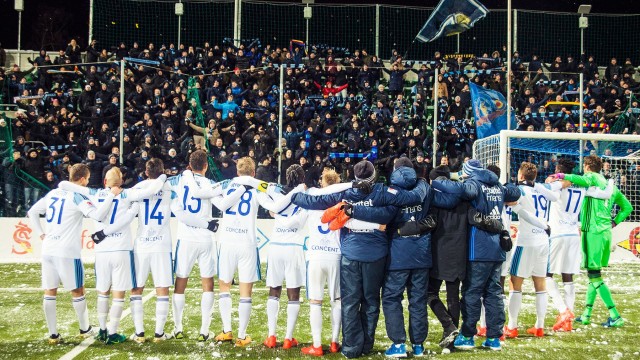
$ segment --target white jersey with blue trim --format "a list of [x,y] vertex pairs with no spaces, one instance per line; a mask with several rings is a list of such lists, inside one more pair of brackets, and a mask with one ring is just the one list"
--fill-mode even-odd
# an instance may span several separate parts
[[77,259],[81,258],[82,242],[81,238],[83,218],[96,209],[94,205],[87,197],[73,192],[60,189],[53,189],[37,202],[32,207],[29,212],[37,215],[36,220],[39,221],[39,215],[45,215],[45,226],[44,230],[45,237],[42,244],[42,253],[43,255]]
[[[177,197],[176,193],[172,191],[168,183],[165,183],[162,190],[148,198],[142,200],[137,203],[138,211],[138,225],[137,234],[134,242],[135,252],[142,253],[172,252],[172,244],[170,224],[171,214],[171,201]],[[144,180],[135,186],[134,189],[147,187],[152,180]]]
[[[548,237],[545,231],[547,222],[550,214],[550,201],[536,188],[529,186],[520,185],[521,196],[517,205],[512,209],[517,212],[519,216],[519,224],[517,236],[517,246],[530,246],[541,245],[548,241]],[[525,211],[529,214],[524,214]],[[528,218],[530,215],[532,219]]]
[[226,180],[222,182],[223,193],[225,197],[240,189],[239,191],[245,190],[237,202],[222,212],[223,213],[217,233],[219,243],[236,243],[238,242],[257,244],[256,229],[256,221],[259,204],[268,208],[270,203],[269,196],[263,192],[259,192],[252,188],[247,190],[241,185],[230,180]]
[[504,204],[503,208],[502,217],[501,215],[504,230],[511,232],[512,215],[513,211],[512,207]]
[[559,200],[552,205],[549,225],[551,226],[552,237],[556,235],[579,235],[579,217],[583,201],[585,197],[586,188],[572,187],[561,190]]
[[[325,260],[339,260],[341,256],[340,241],[340,230],[334,231],[329,230],[329,224],[325,224],[320,221],[324,211],[314,210],[305,210],[306,214],[306,223],[308,227],[308,239],[306,243],[306,258],[316,260],[320,259]],[[307,194],[312,195],[316,195],[321,189],[311,188],[307,190]]]
[[[211,200],[192,196],[193,191],[183,175],[178,175],[168,179],[171,188],[175,194],[173,202],[178,202],[177,206],[181,207],[186,215],[196,217],[208,221],[212,218],[212,207]],[[215,241],[213,234],[206,228],[200,228],[188,225],[179,220],[177,232],[177,238],[182,241],[199,242],[206,242]],[[220,188],[220,184],[201,175],[194,173],[194,180],[199,187],[204,187],[205,185],[209,187]]]
[[[304,238],[301,234],[305,223],[298,221],[290,221],[291,218],[300,214],[303,209],[289,202],[289,205],[279,212],[274,214],[274,225],[271,240],[271,244],[304,246]],[[277,186],[269,186],[267,192],[268,195],[275,201],[276,201],[284,197],[282,186]]]
[[[104,219],[101,222],[95,221],[96,231],[103,230],[109,225],[122,225],[119,231],[107,235],[105,239],[94,247],[95,252],[129,251],[133,250],[133,235],[130,224],[130,217],[126,214],[131,204],[128,194],[136,190],[130,189],[125,189],[118,195],[113,198],[109,211]],[[111,197],[111,191],[108,189],[90,189],[90,197],[95,203],[100,203]]]

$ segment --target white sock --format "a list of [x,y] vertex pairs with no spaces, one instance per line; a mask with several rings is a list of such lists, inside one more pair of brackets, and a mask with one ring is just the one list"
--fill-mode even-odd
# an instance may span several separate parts
[[485,328],[486,328],[486,321],[485,308],[481,297],[481,312],[479,322],[480,327]]
[[109,315],[108,334],[111,335],[116,334],[119,326],[124,305],[124,299],[113,299],[110,310]]
[[130,302],[131,312],[134,324],[135,329],[135,333],[138,334],[144,333],[144,326],[142,296],[140,295],[132,295],[130,298]]
[[550,296],[554,306],[560,314],[567,310],[567,306],[565,304],[562,296],[558,288],[557,284],[553,278],[547,277],[546,280],[546,288],[549,296]]
[[544,323],[547,310],[548,301],[547,296],[547,292],[536,292],[536,315],[537,315],[535,328],[544,328]]
[[185,294],[174,293],[173,298],[173,315],[175,332],[179,332],[183,331],[182,321],[183,319],[183,312],[185,304]]
[[575,297],[575,286],[573,282],[564,282],[565,299],[565,303],[569,310],[573,312],[574,311]]
[[51,296],[45,295],[43,301],[43,308],[48,329],[50,335],[54,335],[58,334],[57,327],[56,302],[56,296]]
[[219,310],[221,317],[224,333],[232,331],[231,322],[231,313],[232,303],[230,293],[219,293]]
[[341,300],[336,300],[331,302],[331,308],[332,338],[332,342],[338,342],[341,325]]
[[506,294],[502,294],[503,302],[503,309],[505,313],[508,311],[509,300]]
[[246,330],[248,326],[252,308],[252,298],[244,298],[240,297],[238,308],[239,317],[239,321],[238,338],[242,339],[246,338]]
[[88,330],[90,326],[89,321],[87,306],[86,300],[84,295],[77,298],[72,299],[74,308],[79,322],[79,326],[80,330],[84,331]]
[[509,317],[508,325],[509,329],[513,329],[517,328],[518,319],[518,315],[521,307],[522,299],[522,295],[521,291],[512,290],[510,293],[508,313]]
[[279,298],[271,296],[269,296],[267,302],[266,308],[268,320],[268,336],[275,336],[279,310]]
[[322,304],[312,303],[310,305],[310,323],[313,341],[313,346],[317,347],[321,346],[322,322],[323,321],[322,316]]
[[289,301],[287,307],[287,327],[285,339],[293,339],[293,332],[295,328],[300,308],[300,301]]
[[107,330],[107,319],[109,311],[109,295],[98,294],[97,305],[97,311],[99,326],[101,330]]
[[169,296],[157,296],[156,303],[156,321],[155,334],[161,335],[164,333],[164,329],[167,319],[169,311]]
[[214,304],[214,292],[203,292],[201,300],[201,320],[202,318],[200,333],[204,335],[209,335],[209,329],[211,322],[212,312]]

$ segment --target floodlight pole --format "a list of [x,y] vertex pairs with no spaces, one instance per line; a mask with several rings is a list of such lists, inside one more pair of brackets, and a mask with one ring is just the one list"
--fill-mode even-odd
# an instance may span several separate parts
[[[579,108],[579,132],[583,134],[584,116],[584,93],[583,95],[584,87],[583,79],[584,77],[582,71],[579,75],[579,99],[580,103]],[[582,168],[584,156],[583,152],[584,148],[584,140],[580,140],[579,143],[580,148],[579,155],[579,164],[581,170]]]
[[279,152],[278,163],[278,182],[282,184],[282,155],[283,157],[282,150],[282,142],[283,112],[283,103],[284,81],[284,71],[285,67],[284,64],[280,64],[280,77],[279,100],[279,109],[278,132],[278,148]]
[[433,120],[433,124],[432,135],[433,139],[432,143],[433,151],[432,165],[434,168],[438,165],[436,164],[437,158],[437,135],[438,113],[438,87],[439,83],[438,79],[439,73],[439,68],[436,66],[434,74],[434,101]]
[[506,88],[507,110],[507,130],[511,130],[511,106],[512,102],[511,89],[511,75],[512,41],[512,15],[511,0],[508,0],[507,5],[507,65],[506,82],[507,90]]
[[125,60],[121,58],[120,63],[120,107],[120,111],[119,118],[120,116],[119,139],[119,157],[120,165],[124,164],[123,163],[123,140],[124,136],[123,132],[124,130],[123,126],[124,122],[124,113],[125,85],[124,87],[125,78],[124,74],[125,70]]

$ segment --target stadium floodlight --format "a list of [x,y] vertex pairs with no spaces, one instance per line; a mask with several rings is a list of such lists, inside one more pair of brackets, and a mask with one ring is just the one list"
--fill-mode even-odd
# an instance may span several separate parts
[[588,18],[584,16],[588,14],[589,14],[591,10],[591,5],[584,5],[584,4],[579,6],[578,10],[578,14],[580,14],[579,22],[579,26],[581,33],[581,55],[584,55],[584,29],[588,28]]
[[309,21],[312,17],[312,7],[308,6],[311,4],[315,4],[315,0],[302,0],[302,3],[305,4],[303,16],[306,21],[306,28],[305,45],[308,46],[309,40]]
[[[18,26],[18,35],[17,46],[17,50],[21,50],[21,37],[22,17],[22,13],[24,10],[24,0],[15,0],[14,4],[14,8],[18,13],[19,17]],[[21,59],[21,57],[18,53],[18,59]],[[5,64],[0,64],[0,65],[4,65]]]

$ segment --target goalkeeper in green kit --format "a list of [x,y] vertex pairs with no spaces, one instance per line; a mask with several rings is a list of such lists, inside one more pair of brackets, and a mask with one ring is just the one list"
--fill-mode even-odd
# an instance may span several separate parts
[[[617,187],[614,187],[612,197],[608,199],[598,199],[587,196],[583,203],[580,216],[581,226],[581,240],[583,257],[581,267],[588,271],[589,284],[587,288],[585,309],[581,316],[577,317],[576,321],[586,325],[590,324],[592,311],[596,296],[598,294],[609,310],[610,316],[606,322],[601,325],[605,327],[620,327],[624,325],[624,321],[616,307],[610,291],[602,277],[601,268],[608,266],[611,247],[611,229],[626,219],[633,209],[630,203]],[[551,176],[558,180],[565,180],[563,188],[572,185],[586,188],[594,186],[605,190],[608,181],[600,173],[602,166],[602,161],[598,156],[592,155],[585,158],[583,167],[584,175],[564,174],[560,173]],[[615,219],[611,220],[611,211],[615,203],[620,209]]]

